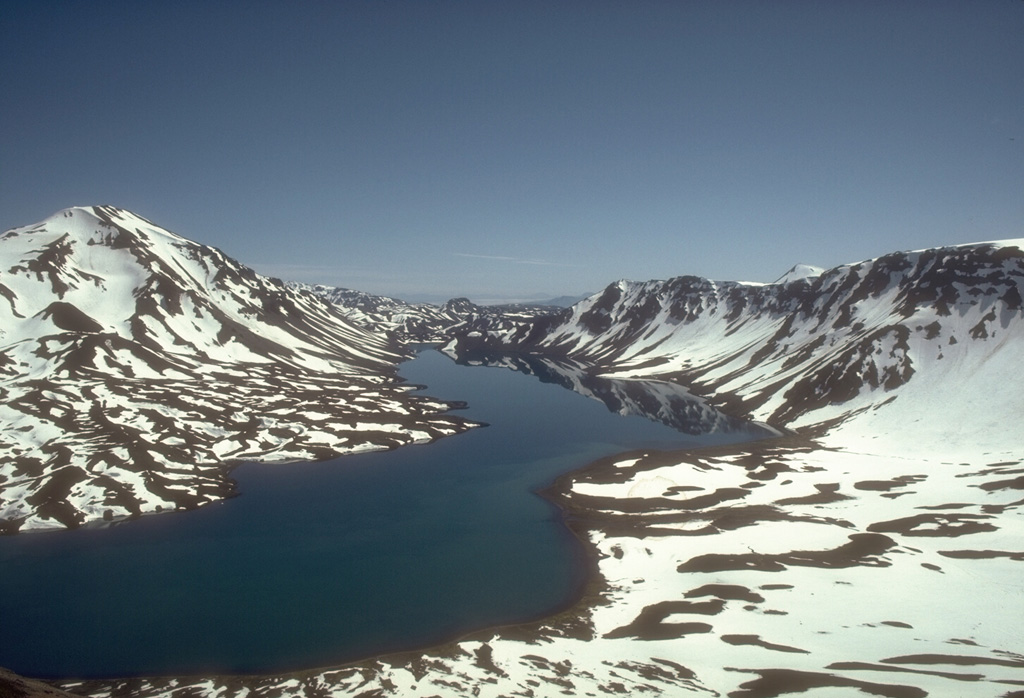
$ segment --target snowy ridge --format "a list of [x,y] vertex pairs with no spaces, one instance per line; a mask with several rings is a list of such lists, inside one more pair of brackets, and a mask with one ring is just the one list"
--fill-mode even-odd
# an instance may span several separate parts
[[620,377],[655,377],[675,379],[703,395],[713,396],[736,414],[794,428],[820,425],[888,399],[918,372],[940,375],[965,362],[986,361],[988,356],[1006,351],[1020,355],[1021,318],[1024,314],[1024,254],[1019,240],[893,254],[789,281],[758,286],[688,277],[641,283],[620,281],[559,315],[509,330],[504,328],[458,338],[452,351],[511,349],[574,359],[598,373]]
[[130,212],[110,207],[69,208],[38,224],[5,232],[0,239],[0,531],[67,526],[198,505],[233,493],[225,464],[244,459],[294,460],[324,458],[350,452],[425,441],[466,428],[460,420],[440,415],[446,405],[413,396],[395,382],[395,364],[405,356],[389,337],[351,323],[324,300],[260,276],[214,249],[186,240]]

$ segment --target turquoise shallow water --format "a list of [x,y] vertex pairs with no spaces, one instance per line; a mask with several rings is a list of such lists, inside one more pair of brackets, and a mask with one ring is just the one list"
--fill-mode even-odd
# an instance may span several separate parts
[[537,617],[568,602],[581,586],[585,567],[582,548],[562,524],[557,509],[533,493],[561,474],[603,456],[636,447],[678,447],[743,441],[765,436],[757,429],[693,437],[646,419],[613,414],[600,402],[504,368],[461,367],[437,352],[427,351],[402,366],[401,374],[433,397],[470,403],[463,415],[491,425],[429,444],[317,463],[278,465],[244,464],[234,471],[242,496],[195,511],[146,517],[109,528],[18,535],[0,539],[0,665],[24,674],[49,677],[268,672],[334,664],[374,654],[432,644],[478,628]]

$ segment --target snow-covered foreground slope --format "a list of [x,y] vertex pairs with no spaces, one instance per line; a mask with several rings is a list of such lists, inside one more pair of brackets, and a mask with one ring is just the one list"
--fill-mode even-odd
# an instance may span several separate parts
[[240,460],[304,460],[425,441],[466,428],[461,420],[441,414],[448,406],[413,395],[395,379],[395,365],[404,355],[386,335],[352,324],[328,302],[258,275],[214,249],[184,239],[129,212],[111,207],[69,208],[36,225],[11,230],[0,236],[0,531],[75,525],[164,510],[193,507],[232,494],[227,465]]
[[61,687],[99,697],[127,689],[135,696],[278,696],[516,696],[699,695],[750,698],[795,694],[823,698],[871,695],[894,697],[1019,697],[1024,689],[1024,644],[1019,619],[1024,616],[1024,523],[1021,519],[1021,448],[994,449],[960,462],[927,450],[909,455],[823,448],[816,444],[780,441],[729,453],[641,454],[610,460],[566,480],[560,500],[578,519],[575,527],[595,548],[597,580],[577,608],[548,621],[484,633],[427,652],[386,657],[354,666],[276,676],[191,679],[138,679],[125,682],[65,682]]
[[[558,616],[535,623],[483,632],[446,646],[342,667],[277,676],[64,683],[64,688],[93,695],[183,696],[518,696],[697,695],[760,698],[792,694],[820,698],[873,695],[894,698],[978,696],[1021,698],[1024,688],[1024,441],[1021,436],[1022,254],[1017,242],[899,254],[774,285],[719,284],[695,279],[616,285],[552,321],[465,338],[461,346],[510,348],[591,363],[593,373],[649,377],[688,376],[719,403],[804,430],[805,434],[728,449],[686,452],[638,452],[607,459],[564,477],[547,494],[569,512],[571,525],[593,550],[594,581],[578,604]],[[564,379],[586,385],[586,377],[567,372]]]

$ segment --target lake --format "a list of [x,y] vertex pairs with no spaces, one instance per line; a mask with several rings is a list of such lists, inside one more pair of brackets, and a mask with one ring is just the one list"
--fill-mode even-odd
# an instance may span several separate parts
[[[764,429],[713,415],[668,384],[581,379],[573,367],[519,363],[518,370],[460,365],[437,351],[424,351],[401,367],[401,375],[433,397],[469,403],[459,414],[490,425],[428,444],[313,463],[240,465],[234,472],[241,495],[191,512],[142,517],[113,527],[21,534],[0,539],[0,664],[22,674],[50,678],[273,672],[337,664],[385,652],[428,646],[476,629],[536,618],[571,603],[585,582],[584,549],[563,524],[558,509],[534,493],[561,474],[607,455],[636,448],[677,448],[740,442],[771,436]],[[699,416],[674,426],[609,411],[609,405],[620,412],[668,416],[685,412]],[[570,384],[596,400],[562,388]],[[501,363],[493,357],[469,363]]]

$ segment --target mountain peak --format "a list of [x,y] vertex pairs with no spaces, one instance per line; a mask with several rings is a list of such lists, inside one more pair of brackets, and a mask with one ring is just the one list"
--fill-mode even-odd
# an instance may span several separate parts
[[785,284],[800,280],[804,280],[820,276],[826,270],[823,268],[801,263],[793,266],[784,274],[773,282],[773,284]]
[[448,300],[442,307],[442,311],[447,312],[453,312],[468,313],[477,309],[476,305],[466,297],[457,297]]
[[354,323],[320,298],[261,276],[215,249],[179,236],[131,212],[111,206],[65,208],[40,223],[10,230],[0,238],[0,371],[4,395],[0,409],[0,533],[128,516],[170,508],[188,508],[231,494],[225,463],[245,459],[308,460],[426,440],[465,428],[462,422],[439,414],[445,407],[398,387],[394,366],[403,355],[387,334]]
[[2,236],[4,240],[12,241],[16,238],[24,237],[22,244],[28,254],[29,247],[52,243],[57,240],[62,240],[72,247],[103,245],[117,249],[134,246],[144,239],[151,243],[159,241],[176,245],[188,245],[201,246],[177,235],[128,210],[108,205],[98,206],[75,206],[60,210],[36,224],[7,230]]
[[151,225],[153,224],[148,221],[126,209],[111,205],[91,205],[87,206],[73,206],[59,210],[39,223],[32,227],[47,227],[70,220],[75,221],[102,221],[121,220],[128,222],[132,219]]

